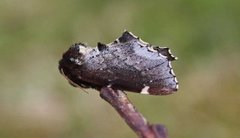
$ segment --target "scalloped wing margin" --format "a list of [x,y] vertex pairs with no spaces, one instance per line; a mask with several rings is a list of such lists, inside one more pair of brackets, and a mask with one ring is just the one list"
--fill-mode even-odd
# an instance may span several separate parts
[[172,61],[177,59],[177,57],[174,57],[171,52],[169,48],[165,47],[154,47],[153,49],[157,51],[164,56],[166,56],[169,61]]

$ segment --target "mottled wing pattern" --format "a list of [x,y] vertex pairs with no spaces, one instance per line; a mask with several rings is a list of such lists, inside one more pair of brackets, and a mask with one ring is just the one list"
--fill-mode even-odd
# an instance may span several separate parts
[[155,47],[146,42],[143,41],[138,37],[127,31],[123,31],[125,32],[117,39],[113,42],[109,44],[98,43],[96,48],[91,48],[81,43],[76,44],[70,48],[67,52],[64,53],[63,58],[59,63],[59,68],[60,72],[64,75],[73,86],[77,86],[86,88],[91,87],[97,89],[99,89],[105,86],[110,86],[115,89],[119,89],[129,91],[145,94],[158,95],[164,95],[172,93],[178,89],[178,83],[176,77],[174,73],[170,62],[176,59],[170,52],[169,48],[163,47]]

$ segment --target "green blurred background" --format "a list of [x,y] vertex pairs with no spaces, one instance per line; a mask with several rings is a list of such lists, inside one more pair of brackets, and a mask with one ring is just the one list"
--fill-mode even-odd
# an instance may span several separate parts
[[97,42],[109,43],[119,36],[125,28],[152,44],[170,47],[172,52],[180,59],[173,63],[174,69],[180,83],[180,90],[173,95],[165,96],[149,96],[132,93],[128,93],[129,97],[141,113],[152,123],[162,123],[167,127],[171,138],[238,138],[240,134],[240,56],[240,1],[228,0],[191,0],[143,1],[77,0],[67,0],[63,1],[53,0],[0,0],[0,70],[1,74],[0,81],[0,138],[88,138],[111,137],[117,138],[136,137],[112,107],[99,97],[98,92],[94,90],[89,90],[87,95],[83,90],[74,88],[59,74],[57,67],[62,54],[72,44],[76,42],[85,42],[94,47]]

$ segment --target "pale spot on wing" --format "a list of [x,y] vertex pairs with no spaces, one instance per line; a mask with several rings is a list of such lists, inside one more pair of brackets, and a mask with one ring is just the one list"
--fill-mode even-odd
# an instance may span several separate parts
[[149,92],[148,91],[150,87],[149,86],[145,86],[141,91],[140,93],[143,94],[149,94]]
[[86,46],[78,45],[79,49],[79,53],[85,54],[90,52],[92,49],[88,48],[84,47]]

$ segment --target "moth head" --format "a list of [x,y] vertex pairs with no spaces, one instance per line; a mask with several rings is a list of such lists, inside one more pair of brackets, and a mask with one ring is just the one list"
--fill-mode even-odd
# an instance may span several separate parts
[[86,54],[90,51],[91,51],[91,48],[88,48],[85,44],[79,43],[77,43],[73,45],[63,54],[63,59],[68,60],[69,63],[70,61],[70,64],[81,65],[84,63],[84,58]]

